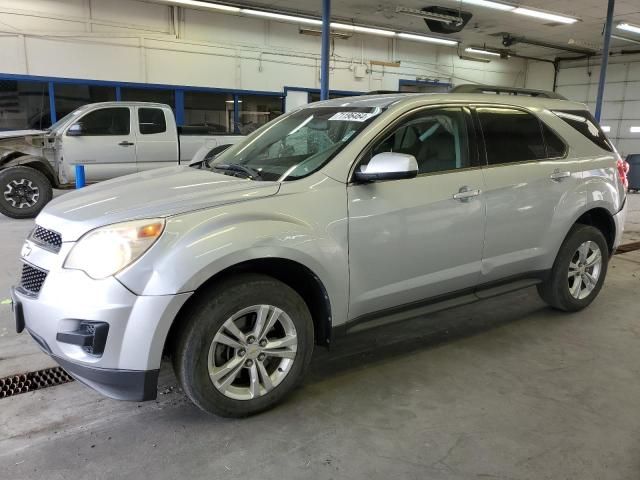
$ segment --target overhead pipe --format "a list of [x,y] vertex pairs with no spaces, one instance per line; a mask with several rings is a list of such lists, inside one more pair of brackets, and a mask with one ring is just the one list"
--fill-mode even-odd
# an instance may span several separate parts
[[604,40],[603,53],[600,70],[600,74],[596,101],[595,114],[595,119],[600,123],[601,117],[604,93],[609,56],[610,44],[611,39],[615,0],[608,0],[607,15],[604,34]]

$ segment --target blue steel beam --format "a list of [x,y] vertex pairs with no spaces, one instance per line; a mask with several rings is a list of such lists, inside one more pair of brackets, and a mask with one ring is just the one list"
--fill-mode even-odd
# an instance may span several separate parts
[[614,10],[615,0],[609,0],[608,2],[607,15],[604,36],[603,56],[602,57],[597,95],[595,111],[595,119],[600,123],[602,110],[605,85],[609,56],[610,44]]
[[321,84],[321,100],[325,100],[329,98],[329,58],[330,36],[330,0],[323,0],[322,25],[322,35],[321,58],[321,70],[320,74]]

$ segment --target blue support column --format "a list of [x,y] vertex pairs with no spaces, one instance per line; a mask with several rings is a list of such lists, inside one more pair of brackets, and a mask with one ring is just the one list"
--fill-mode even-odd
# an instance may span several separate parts
[[320,74],[321,86],[321,100],[327,100],[329,97],[329,59],[330,37],[330,0],[323,0],[322,31],[321,62],[321,70]]
[[86,183],[85,176],[85,170],[84,165],[80,164],[76,164],[75,167],[75,183],[76,189],[82,188],[85,187]]
[[116,91],[115,89],[116,97],[116,101],[121,101],[121,88],[120,86],[116,86]]
[[602,110],[605,85],[606,81],[606,74],[608,65],[610,45],[612,25],[614,12],[615,0],[609,0],[608,2],[607,15],[604,36],[604,42],[600,73],[595,110],[595,119],[600,123]]
[[184,126],[184,90],[178,89],[175,92],[175,112],[176,124],[179,126]]
[[51,124],[55,123],[57,120],[57,114],[55,104],[55,94],[54,83],[52,82],[48,82],[49,105],[50,109],[50,116]]

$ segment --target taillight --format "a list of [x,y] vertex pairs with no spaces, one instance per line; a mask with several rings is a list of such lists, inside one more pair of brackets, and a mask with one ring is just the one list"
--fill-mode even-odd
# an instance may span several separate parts
[[628,181],[627,174],[629,171],[630,167],[629,163],[620,158],[618,158],[617,163],[617,167],[620,179],[625,189],[629,188],[628,187]]

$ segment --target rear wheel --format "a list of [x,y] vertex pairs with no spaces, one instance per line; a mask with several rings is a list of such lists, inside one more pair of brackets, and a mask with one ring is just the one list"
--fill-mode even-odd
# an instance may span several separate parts
[[603,285],[606,276],[609,257],[608,245],[601,231],[594,227],[585,225],[575,225],[570,231],[557,256],[549,278],[543,283],[538,285],[538,291],[540,295],[548,304],[557,309],[565,311],[577,311],[586,307],[595,299]]
[[14,166],[0,171],[0,213],[12,218],[20,219],[27,218],[34,218],[52,198],[52,187],[50,182],[44,174],[33,168],[25,166]]
[[204,411],[228,417],[242,417],[257,413],[273,406],[292,390],[303,376],[310,361],[314,343],[312,319],[304,300],[288,286],[268,276],[249,274],[243,274],[222,282],[200,296],[189,308],[187,321],[179,335],[173,358],[175,372],[189,398]]

